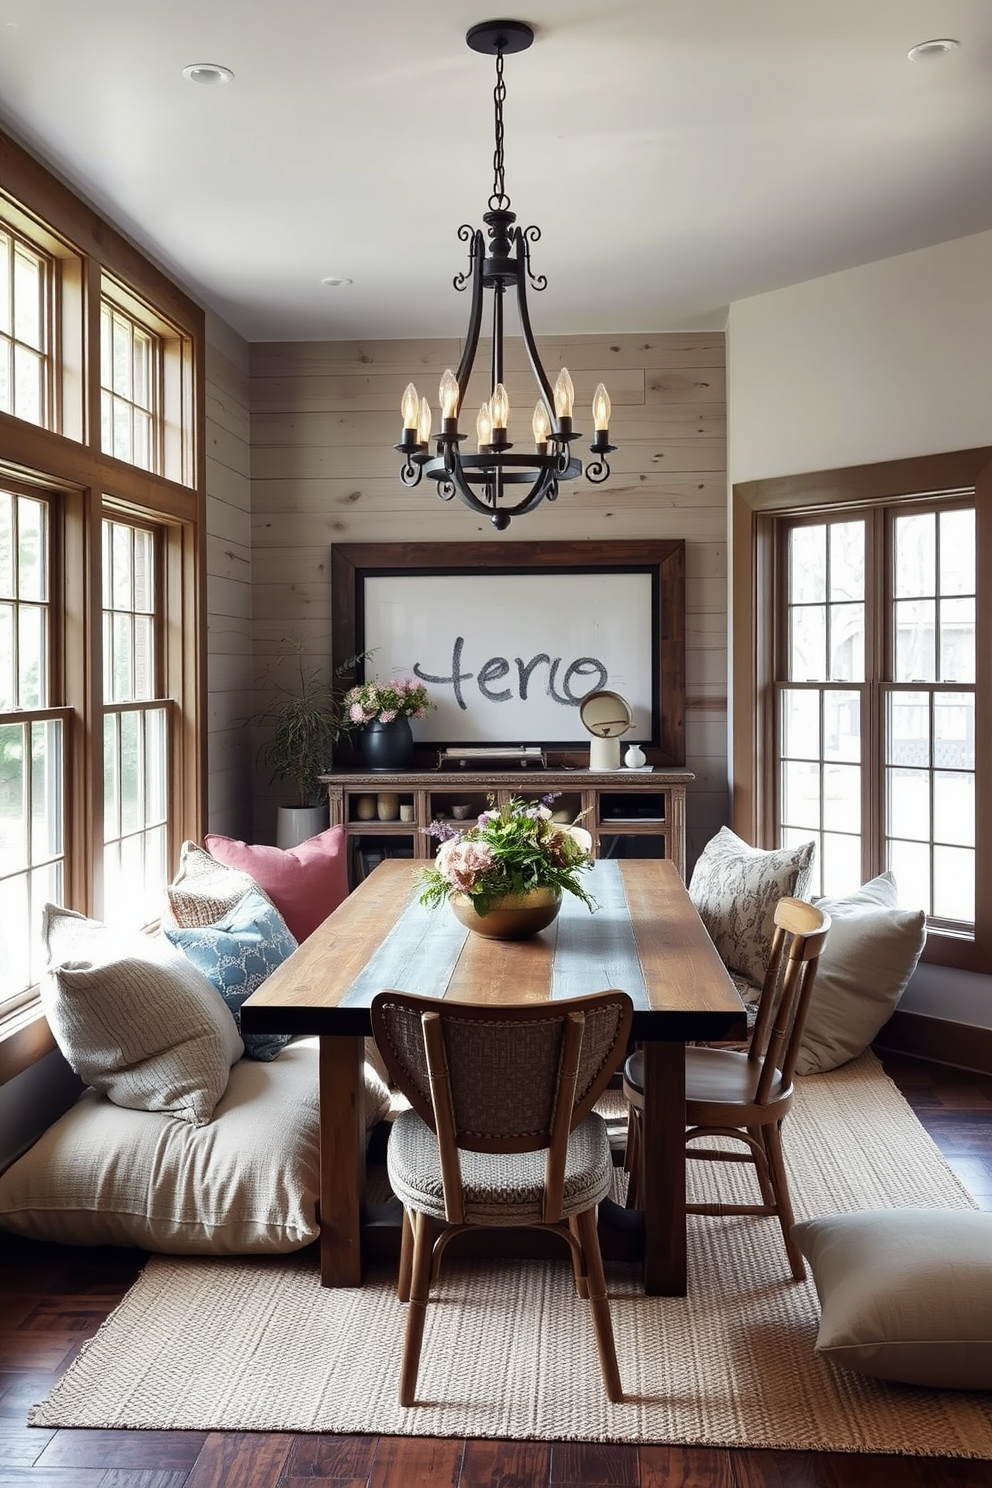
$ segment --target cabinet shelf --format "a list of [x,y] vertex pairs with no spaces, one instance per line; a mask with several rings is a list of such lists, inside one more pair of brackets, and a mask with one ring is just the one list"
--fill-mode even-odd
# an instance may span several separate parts
[[[429,861],[436,849],[436,840],[425,830],[434,820],[458,829],[469,829],[493,797],[499,805],[517,795],[535,802],[548,795],[556,796],[551,809],[570,821],[581,814],[583,826],[592,833],[594,857],[659,856],[671,859],[685,877],[685,800],[694,774],[682,770],[650,774],[548,769],[523,772],[459,771],[413,771],[388,775],[341,771],[320,777],[328,792],[331,825],[343,825],[351,849],[348,855],[353,886],[375,865],[376,856],[406,855],[417,861]],[[358,797],[376,798],[385,792],[398,798],[400,804],[412,808],[412,821],[356,817]],[[453,815],[454,806],[469,807],[465,817]]]

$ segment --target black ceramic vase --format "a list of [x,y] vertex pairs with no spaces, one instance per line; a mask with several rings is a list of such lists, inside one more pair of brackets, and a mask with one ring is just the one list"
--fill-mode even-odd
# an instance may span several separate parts
[[401,716],[386,724],[376,719],[363,727],[359,738],[359,746],[368,770],[372,772],[393,772],[402,770],[411,764],[413,755],[413,737],[409,717]]

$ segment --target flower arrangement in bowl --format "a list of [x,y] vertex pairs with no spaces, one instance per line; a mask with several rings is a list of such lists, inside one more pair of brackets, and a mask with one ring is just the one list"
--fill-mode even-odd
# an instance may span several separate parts
[[399,718],[423,718],[434,706],[425,684],[403,679],[395,679],[384,682],[368,681],[354,686],[345,694],[343,705],[352,726],[360,727],[376,721],[387,725]]
[[552,821],[550,803],[555,796],[545,796],[536,804],[514,797],[498,807],[490,796],[489,809],[480,815],[475,824],[462,832],[446,823],[432,822],[427,831],[441,841],[434,863],[420,872],[421,903],[432,908],[448,902],[458,918],[478,933],[497,938],[521,938],[548,926],[558,914],[563,891],[579,897],[592,912],[599,906],[581,884],[580,875],[591,867],[592,836],[575,822],[567,824]]

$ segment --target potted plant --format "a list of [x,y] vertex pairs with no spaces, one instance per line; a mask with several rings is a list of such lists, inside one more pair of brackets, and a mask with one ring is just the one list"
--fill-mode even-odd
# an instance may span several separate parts
[[319,667],[308,666],[304,642],[286,639],[283,652],[276,658],[269,677],[275,693],[271,702],[247,720],[270,731],[257,753],[261,763],[271,771],[270,781],[285,780],[293,784],[295,803],[278,807],[276,845],[287,849],[319,833],[326,824],[327,806],[318,776],[330,770],[335,742],[352,727],[344,707],[345,689],[336,685],[336,679],[347,677],[369,652],[346,659],[335,670],[329,683]]
[[498,806],[490,796],[489,807],[469,829],[461,831],[444,822],[433,822],[428,831],[442,843],[432,864],[420,872],[421,904],[435,908],[447,902],[460,922],[479,935],[500,939],[522,939],[545,928],[558,915],[563,891],[576,896],[593,912],[598,906],[580,882],[580,875],[592,866],[592,836],[575,822],[569,825],[553,821],[550,806],[555,796],[545,796],[537,804],[515,797]]
[[414,743],[410,720],[422,718],[435,706],[424,684],[410,679],[392,679],[384,682],[372,680],[354,686],[345,693],[342,703],[348,722],[348,727],[359,731],[359,747],[370,771],[383,772],[402,770],[408,766],[413,756]]

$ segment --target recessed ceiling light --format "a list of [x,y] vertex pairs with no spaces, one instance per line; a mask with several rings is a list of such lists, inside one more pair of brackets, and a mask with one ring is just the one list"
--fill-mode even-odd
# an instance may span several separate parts
[[213,63],[199,63],[186,66],[183,70],[183,77],[189,81],[206,86],[212,86],[226,83],[234,79],[234,73],[228,68]]
[[338,276],[328,276],[321,279],[321,283],[328,287],[346,287],[352,285],[353,281],[350,278]]
[[926,41],[911,48],[907,55],[910,61],[926,61],[933,60],[943,57],[960,48],[961,43],[957,39],[945,38],[939,38]]

